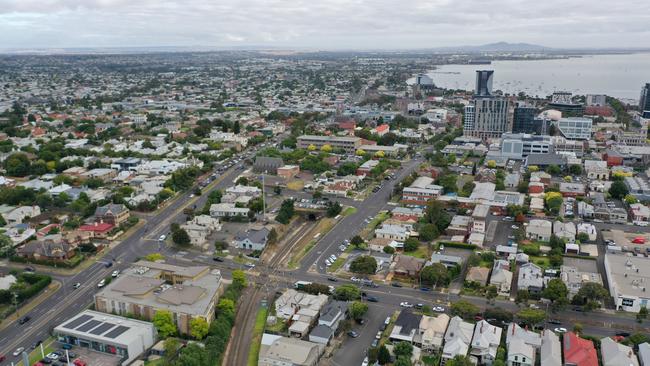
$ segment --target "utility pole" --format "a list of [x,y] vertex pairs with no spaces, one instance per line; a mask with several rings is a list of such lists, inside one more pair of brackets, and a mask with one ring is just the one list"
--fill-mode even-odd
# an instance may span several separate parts
[[263,218],[266,223],[267,216],[266,218],[266,205],[265,186],[265,175],[267,171],[265,170],[262,174],[262,194],[263,214]]

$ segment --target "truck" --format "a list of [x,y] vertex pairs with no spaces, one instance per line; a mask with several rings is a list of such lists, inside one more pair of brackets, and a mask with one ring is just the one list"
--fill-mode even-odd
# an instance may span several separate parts
[[304,287],[312,284],[312,282],[306,281],[296,281],[294,284],[294,289],[299,290],[303,289]]

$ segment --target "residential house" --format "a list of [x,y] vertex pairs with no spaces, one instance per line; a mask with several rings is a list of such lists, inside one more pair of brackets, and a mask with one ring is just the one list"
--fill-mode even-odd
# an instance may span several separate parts
[[562,366],[562,356],[561,343],[558,336],[553,332],[549,329],[547,329],[542,331],[542,342],[540,352],[540,366]]
[[219,218],[214,218],[208,215],[198,215],[191,220],[181,225],[181,228],[185,230],[190,238],[190,241],[193,246],[199,247],[205,249],[209,246],[208,238],[213,232],[221,230],[221,224]]
[[597,366],[599,365],[597,353],[592,341],[581,338],[573,332],[568,332],[563,335],[564,366]]
[[329,327],[335,332],[337,331],[342,320],[344,320],[347,313],[348,306],[346,302],[341,301],[331,300],[320,310],[320,315],[318,320],[318,324]]
[[650,221],[650,208],[640,203],[629,204],[629,215],[633,222],[637,223],[640,222],[646,222]]
[[506,296],[510,295],[512,281],[513,279],[513,274],[510,270],[510,265],[508,261],[499,259],[494,261],[492,272],[490,279],[490,285],[496,286],[500,295]]
[[510,173],[505,176],[504,180],[504,184],[507,189],[516,189],[521,179],[521,175],[520,174],[515,172],[516,173]]
[[487,283],[489,277],[490,269],[485,267],[472,267],[468,269],[467,274],[465,278],[465,282],[472,282],[484,287]]
[[602,358],[602,366],[638,366],[639,364],[638,360],[631,347],[618,342],[609,337],[601,338],[600,345],[600,350]]
[[416,278],[425,264],[425,260],[405,255],[396,255],[393,264],[392,269],[394,274],[400,276],[407,277]]
[[450,317],[446,314],[439,314],[438,316],[434,317],[423,315],[420,321],[418,332],[414,338],[414,343],[424,351],[427,352],[432,352],[440,350],[442,347],[444,338],[450,319]]
[[508,344],[507,351],[507,366],[535,366],[535,357],[536,353],[534,348],[520,339],[514,339]]
[[528,224],[526,227],[526,237],[532,240],[549,241],[552,233],[552,225],[550,221],[545,220],[533,219]]
[[559,238],[564,239],[569,242],[575,241],[576,235],[576,228],[573,222],[567,222],[555,221],[553,224],[553,234]]
[[396,320],[390,335],[389,338],[390,340],[395,342],[404,341],[412,343],[416,334],[418,334],[420,323],[422,316],[415,314],[409,309],[405,309],[401,311]]
[[576,183],[562,182],[560,185],[559,190],[563,197],[583,197],[585,194],[586,188],[584,184],[580,183]]
[[334,333],[333,329],[325,325],[321,325],[319,324],[314,327],[309,334],[308,338],[310,342],[326,345],[329,343],[334,336]]
[[474,328],[474,324],[463,321],[463,319],[455,315],[449,322],[449,325],[445,334],[443,351],[441,357],[441,365],[444,365],[447,361],[452,359],[456,356],[466,356],[468,352],[472,339]]
[[445,265],[446,267],[451,268],[458,266],[462,266],[463,258],[458,256],[433,253],[431,257],[430,263],[441,263]]
[[496,357],[498,348],[501,342],[501,337],[502,329],[492,325],[485,320],[481,320],[475,325],[471,346],[470,355],[476,358],[479,364],[486,365],[492,365]]
[[452,236],[455,235],[464,236],[468,234],[470,225],[471,217],[467,216],[459,215],[454,215],[449,225],[445,230],[447,234]]
[[17,284],[17,279],[14,275],[8,274],[6,275],[0,274],[0,290],[9,290],[16,282]]
[[23,223],[24,220],[38,216],[41,214],[41,210],[39,206],[33,205],[35,206],[23,206],[17,207],[12,210],[2,214],[2,216],[7,224],[7,225],[12,226]]
[[405,227],[401,225],[388,225],[384,224],[382,227],[375,230],[375,237],[380,238],[394,240],[404,242],[409,236],[409,230]]
[[270,230],[265,227],[259,228],[251,228],[247,230],[238,232],[235,237],[233,243],[234,246],[241,249],[256,250],[262,251],[268,242],[269,238]]
[[595,241],[597,238],[597,234],[596,227],[592,224],[584,222],[582,222],[577,225],[577,234],[579,234],[583,233],[588,235],[589,239],[589,241]]
[[589,282],[597,283],[602,285],[603,283],[600,273],[596,272],[591,272],[581,271],[577,268],[572,266],[562,265],[560,268],[560,278],[565,284],[569,292],[569,298],[572,298],[580,289],[585,283],[591,283]]
[[539,333],[523,328],[516,323],[512,322],[507,326],[506,333],[506,344],[509,348],[513,340],[519,340],[530,346],[535,350],[540,350],[542,343],[542,337]]
[[486,229],[486,219],[489,213],[490,206],[481,204],[479,204],[474,207],[472,214],[472,222],[471,231],[475,233],[485,233]]
[[249,208],[244,208],[236,207],[234,203],[219,203],[217,204],[212,204],[210,207],[210,215],[214,217],[247,217],[249,212]]
[[109,223],[103,222],[93,222],[93,223],[82,225],[78,228],[79,231],[90,232],[95,236],[93,237],[104,239],[108,238],[115,226]]
[[650,344],[646,342],[643,343],[638,345],[638,350],[637,354],[639,359],[639,364],[642,366],[646,366],[650,365]]
[[544,286],[544,278],[542,269],[534,263],[526,263],[519,267],[518,282],[518,290],[527,290],[533,294],[540,294]]
[[363,163],[358,167],[356,171],[356,175],[361,176],[369,176],[371,173],[372,169],[379,165],[379,160],[375,160],[371,159]]
[[102,222],[109,223],[115,226],[118,226],[127,221],[130,216],[130,212],[126,206],[122,204],[111,204],[113,203],[98,207],[95,211],[94,217],[97,222]]
[[424,214],[422,208],[417,207],[413,208],[401,207],[395,207],[391,212],[391,218],[395,220],[407,222],[417,222]]
[[232,194],[236,197],[244,196],[253,197],[253,198],[261,196],[262,192],[260,188],[253,186],[238,185],[227,188],[225,191],[226,194]]
[[77,247],[77,245],[66,241],[61,234],[54,234],[45,236],[37,240],[34,240],[26,243],[17,249],[17,254],[22,257],[35,260],[56,261],[56,262],[68,260],[75,256]]

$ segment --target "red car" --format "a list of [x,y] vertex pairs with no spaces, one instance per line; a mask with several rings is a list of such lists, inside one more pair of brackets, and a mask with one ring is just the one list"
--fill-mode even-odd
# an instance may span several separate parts
[[73,364],[76,366],[87,366],[87,363],[84,361],[80,359],[77,359],[73,361]]
[[644,237],[638,237],[634,238],[632,242],[636,244],[644,244],[646,240],[645,239]]
[[6,360],[6,356],[2,354],[0,354],[0,362],[4,361]]

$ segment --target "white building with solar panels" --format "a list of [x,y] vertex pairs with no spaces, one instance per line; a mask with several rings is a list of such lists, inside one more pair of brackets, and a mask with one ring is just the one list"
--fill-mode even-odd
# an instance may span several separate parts
[[54,328],[54,334],[58,341],[64,343],[105,353],[121,356],[123,365],[128,365],[154,345],[157,337],[156,329],[152,323],[127,318],[94,311],[86,310]]

